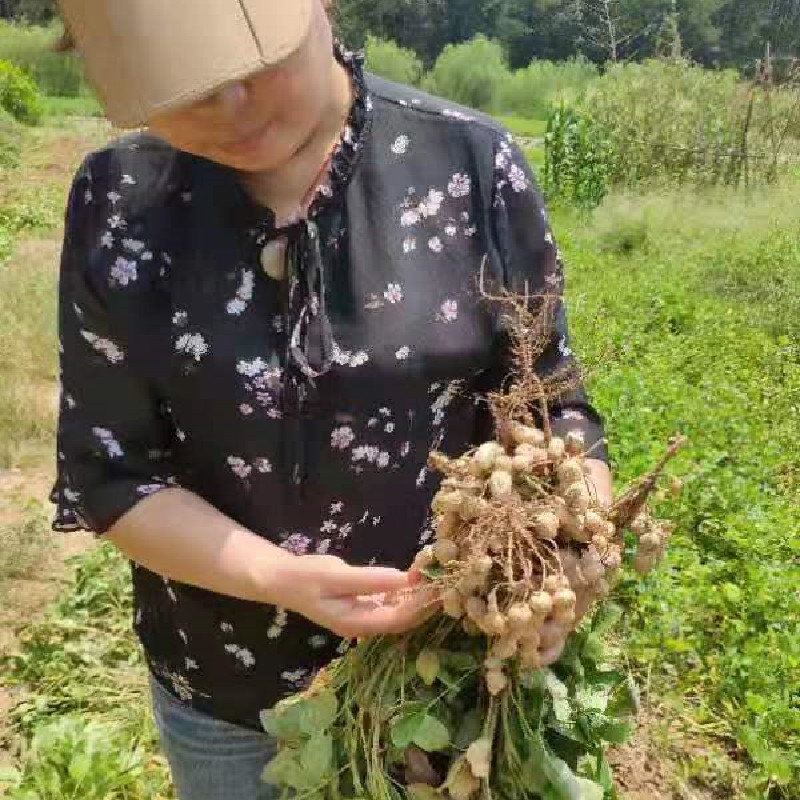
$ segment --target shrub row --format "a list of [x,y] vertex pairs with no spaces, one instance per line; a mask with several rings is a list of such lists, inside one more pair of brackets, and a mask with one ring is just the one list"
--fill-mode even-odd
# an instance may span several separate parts
[[426,75],[421,60],[413,51],[399,47],[392,42],[369,37],[366,48],[367,67],[373,72],[394,81],[416,85],[432,93],[489,113],[509,113],[529,118],[544,119],[560,100],[575,101],[598,74],[597,68],[584,59],[573,59],[565,62],[533,61],[527,68],[514,71],[509,68],[501,44],[480,35],[468,42],[447,46]]

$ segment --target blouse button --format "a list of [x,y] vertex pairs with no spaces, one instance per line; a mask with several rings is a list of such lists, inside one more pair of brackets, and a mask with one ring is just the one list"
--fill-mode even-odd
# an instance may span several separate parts
[[280,281],[286,277],[286,255],[287,243],[286,238],[282,237],[266,244],[262,250],[261,255],[261,264],[265,274],[273,280]]

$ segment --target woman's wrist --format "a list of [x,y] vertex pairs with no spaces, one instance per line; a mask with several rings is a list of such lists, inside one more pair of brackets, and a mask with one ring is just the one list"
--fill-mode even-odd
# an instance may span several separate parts
[[248,592],[258,602],[290,609],[292,598],[296,593],[297,582],[303,580],[299,562],[299,557],[263,539],[259,539],[254,553],[244,555],[248,565],[247,578],[252,587]]

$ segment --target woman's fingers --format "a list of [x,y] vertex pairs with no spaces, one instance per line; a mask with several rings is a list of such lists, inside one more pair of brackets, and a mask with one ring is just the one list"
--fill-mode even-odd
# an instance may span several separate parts
[[379,567],[359,567],[351,566],[335,558],[332,562],[324,577],[323,592],[340,597],[379,595],[385,593],[395,592],[409,587],[410,581],[408,573],[396,569]]
[[355,637],[402,633],[417,626],[435,611],[434,595],[423,590],[415,592],[410,596],[394,604],[381,602],[373,598],[339,598],[329,601],[329,611],[332,617],[332,627],[338,634],[349,637]]

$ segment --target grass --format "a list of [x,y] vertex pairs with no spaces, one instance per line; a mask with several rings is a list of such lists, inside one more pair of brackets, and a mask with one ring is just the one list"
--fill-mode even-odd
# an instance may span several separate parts
[[688,481],[682,498],[664,508],[680,525],[669,564],[638,590],[629,591],[628,653],[653,692],[751,766],[746,782],[737,784],[734,773],[698,763],[688,765],[723,796],[800,798],[800,595],[800,527],[797,515],[800,463],[796,441],[800,435],[800,226],[793,210],[796,185],[747,197],[721,194],[631,196],[612,199],[588,222],[566,211],[558,226],[571,274],[570,296],[576,340],[588,362],[598,364],[591,383],[598,406],[605,412],[618,478],[637,473],[657,454],[661,441],[678,430],[690,436],[691,448],[681,464]]
[[42,502],[25,498],[18,492],[11,492],[0,501],[0,511],[9,511],[7,521],[4,514],[0,516],[0,601],[4,596],[2,580],[21,578],[33,574],[41,563],[41,557],[49,542],[49,509],[45,509]]
[[82,94],[75,97],[43,96],[43,106],[45,115],[52,120],[67,117],[100,117],[103,113],[99,103],[93,95],[87,94]]
[[[107,135],[99,123],[87,128],[67,121],[62,129],[24,129],[24,153],[17,168],[6,169],[0,192],[0,357],[0,469],[19,465],[26,453],[39,448],[51,450],[55,414],[56,356],[56,288],[59,241],[53,233],[62,220],[69,178],[85,152]],[[13,257],[14,244],[32,232],[41,237],[37,246]]]
[[13,24],[0,19],[0,60],[10,61],[23,69],[34,79],[42,92],[48,94],[69,97],[75,97],[85,91],[82,66],[77,54],[65,55],[53,52],[52,47],[62,33],[59,25],[40,26]]
[[547,120],[529,119],[512,115],[500,115],[495,118],[513,134],[518,137],[529,139],[539,139],[544,137],[547,127]]
[[26,742],[20,770],[7,770],[8,797],[14,800],[65,800],[81,796],[82,800],[165,800],[172,797],[165,761],[156,753],[156,735],[149,709],[144,665],[130,627],[132,601],[128,567],[109,544],[95,549],[80,558],[74,586],[42,621],[28,629],[22,640],[22,652],[7,664],[14,681],[30,688],[13,712],[14,722]]
[[[688,478],[684,494],[663,509],[680,524],[668,563],[641,587],[624,587],[626,652],[652,706],[662,709],[666,740],[682,745],[678,728],[692,731],[675,776],[683,796],[779,800],[800,799],[800,629],[800,531],[796,512],[800,478],[800,228],[795,209],[799,179],[783,188],[747,196],[724,193],[616,195],[589,218],[565,208],[555,211],[555,224],[568,265],[568,289],[575,344],[593,370],[590,383],[595,402],[605,415],[618,481],[644,470],[674,431],[688,433],[692,444],[675,469]],[[78,795],[89,800],[139,800],[172,796],[148,714],[142,660],[129,629],[130,590],[126,565],[106,546],[80,558],[76,581],[44,619],[28,627],[19,653],[3,671],[26,691],[12,718],[25,749],[15,772],[6,775],[11,800],[64,800]],[[50,445],[52,414],[35,405],[35,397],[53,384],[53,265],[11,270],[0,261],[0,386],[27,386],[15,400],[0,394],[0,466],[18,461],[27,442]],[[27,158],[3,218],[10,238],[54,224],[65,187],[46,187],[35,158]]]

